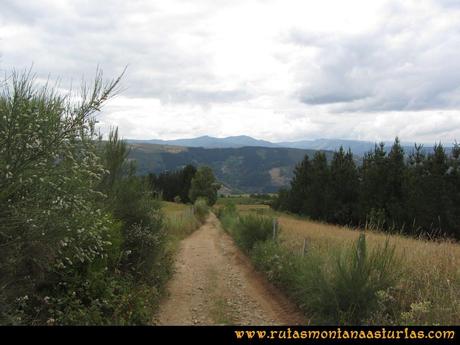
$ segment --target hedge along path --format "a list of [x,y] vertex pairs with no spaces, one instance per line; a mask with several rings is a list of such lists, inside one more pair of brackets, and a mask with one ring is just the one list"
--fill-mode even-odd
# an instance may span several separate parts
[[255,271],[249,260],[236,246],[230,236],[223,231],[218,220],[212,212],[203,226],[181,242],[175,264],[175,273],[167,286],[168,294],[161,303],[157,317],[153,322],[160,325],[207,325],[226,324],[249,325],[305,325],[309,322],[279,291],[267,282],[261,274]]

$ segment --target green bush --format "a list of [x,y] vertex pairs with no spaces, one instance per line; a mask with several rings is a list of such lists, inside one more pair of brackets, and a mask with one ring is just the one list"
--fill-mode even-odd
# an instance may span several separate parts
[[100,142],[94,130],[94,115],[108,98],[119,80],[105,85],[98,73],[93,90],[86,90],[78,103],[74,95],[62,96],[48,88],[38,88],[28,74],[20,76],[16,74],[1,85],[0,109],[0,324],[38,325],[45,324],[80,324],[84,325],[105,324],[144,324],[149,322],[155,309],[164,281],[170,272],[171,260],[164,248],[164,226],[158,203],[145,193],[146,188],[134,174],[133,165],[127,164],[127,145],[118,139],[117,130],[112,132],[107,143]]
[[237,216],[238,211],[237,210],[236,204],[231,200],[227,201],[226,201],[223,208],[221,209],[224,214],[227,214],[233,216]]
[[206,166],[199,167],[191,181],[191,184],[189,192],[189,197],[192,202],[196,201],[200,198],[204,198],[209,206],[211,206],[215,204],[217,200],[217,192],[220,188],[220,184],[216,181],[215,177],[211,168]]
[[[66,293],[58,298],[52,297],[47,301],[48,313],[47,324],[58,325],[142,325],[150,322],[152,315],[152,308],[156,307],[159,299],[159,291],[146,284],[139,284],[121,273],[110,275],[97,272],[84,279],[80,277],[75,285],[69,285]],[[87,303],[87,299],[91,299],[91,303]]]
[[113,216],[121,224],[122,243],[121,247],[123,251],[120,261],[120,268],[125,272],[130,274],[137,283],[148,283],[158,287],[164,279],[159,277],[167,277],[169,270],[163,264],[155,268],[156,262],[161,262],[165,251],[166,234],[163,215],[160,211],[161,205],[160,201],[154,199],[145,180],[135,176],[135,166],[127,161],[128,148],[126,142],[119,139],[117,129],[110,132],[108,141],[102,146],[102,155],[106,171],[99,188],[109,197],[104,202],[104,206],[110,210]]
[[233,231],[236,243],[247,252],[250,252],[256,242],[261,241],[266,241],[272,237],[273,225],[273,219],[268,217],[253,214],[249,214],[244,216],[240,216],[238,223],[234,226]]
[[194,206],[194,212],[196,216],[201,223],[204,223],[209,213],[209,207],[206,199],[204,198],[199,198],[195,201]]
[[220,221],[225,231],[230,232],[228,233],[233,234],[238,224],[238,217],[239,216],[223,212],[219,215]]
[[228,233],[233,232],[238,222],[238,212],[235,204],[233,201],[229,201],[225,203],[223,207],[220,207],[216,209],[216,214],[220,220],[221,224],[225,231],[230,232]]
[[152,195],[148,191],[147,193],[146,183],[136,176],[129,176],[131,177],[126,177],[115,184],[113,190],[108,191],[108,203],[106,203],[112,211],[115,218],[121,220],[126,227],[136,224],[149,224],[152,220],[153,211],[158,211],[161,207],[161,202],[154,199]]
[[155,212],[148,224],[138,223],[132,225],[125,230],[124,248],[126,251],[126,255],[123,264],[129,268],[130,272],[136,276],[138,280],[151,282],[155,275],[154,265],[158,258],[163,253],[166,236],[163,225],[163,215],[159,212]]
[[[116,262],[115,258],[121,254],[116,242],[120,228],[100,202],[104,196],[98,189],[104,173],[104,167],[98,153],[97,136],[94,130],[94,115],[113,91],[118,81],[104,85],[99,74],[93,89],[85,91],[78,102],[76,95],[61,96],[50,88],[37,86],[29,74],[14,75],[1,85],[0,104],[0,223],[0,324],[42,324],[64,322],[59,317],[65,305],[80,305],[81,318],[74,322],[83,323],[91,317],[83,311],[90,307],[103,314],[104,307],[98,303],[102,295],[92,289],[86,288],[98,280],[106,282],[115,278],[109,262]],[[109,254],[115,257],[108,261]]]

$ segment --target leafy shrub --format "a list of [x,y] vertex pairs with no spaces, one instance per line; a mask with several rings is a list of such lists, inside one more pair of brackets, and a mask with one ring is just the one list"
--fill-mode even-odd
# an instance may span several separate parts
[[192,202],[194,202],[200,198],[205,198],[208,205],[212,206],[216,203],[217,199],[217,192],[220,188],[220,184],[216,180],[211,167],[203,166],[198,169],[191,180],[191,184],[189,192],[189,197]]
[[70,288],[83,286],[92,279],[91,268],[97,261],[100,279],[109,279],[111,273],[107,265],[107,257],[113,250],[111,240],[118,227],[98,201],[104,196],[97,190],[104,172],[102,162],[99,158],[93,116],[116,87],[118,80],[104,86],[98,73],[93,90],[86,90],[77,102],[68,101],[75,95],[62,96],[47,87],[38,88],[29,74],[13,74],[12,78],[2,84],[0,100],[0,245],[2,249],[0,257],[0,323],[29,324],[42,324],[48,321],[54,310],[59,310],[68,295],[72,296],[72,303],[81,305],[83,309],[92,305],[96,308],[99,296],[90,291],[83,297],[72,294]]
[[108,204],[115,218],[121,220],[126,227],[139,223],[148,224],[152,221],[152,211],[158,210],[162,207],[160,201],[154,199],[146,190],[145,182],[135,176],[129,176],[117,182],[112,190],[108,192],[109,198]]
[[145,193],[146,188],[134,174],[134,166],[126,163],[127,145],[118,139],[117,131],[112,132],[106,145],[97,140],[92,116],[110,96],[119,80],[104,85],[98,73],[93,90],[86,90],[77,104],[73,94],[63,98],[51,89],[37,88],[29,75],[15,75],[4,84],[0,99],[0,248],[0,324],[83,324],[144,324],[150,321],[152,312],[157,304],[162,285],[171,267],[169,258],[164,249],[164,237],[163,222],[158,203]]
[[[46,324],[53,325],[141,325],[150,322],[153,307],[158,304],[159,292],[147,285],[134,282],[130,277],[122,276],[122,272],[111,276],[98,271],[85,278],[74,279],[75,284],[66,286],[65,293],[57,297],[44,298],[44,310],[46,316]],[[92,303],[87,303],[89,298]]]
[[124,248],[127,254],[124,261],[125,266],[129,267],[130,271],[140,280],[150,281],[155,276],[153,268],[156,261],[163,251],[166,233],[163,226],[163,215],[158,211],[151,211],[153,213],[149,222],[145,224],[141,223],[137,223],[130,226],[125,230]]
[[102,150],[106,171],[100,187],[109,198],[105,205],[111,212],[114,218],[120,222],[121,226],[123,254],[120,263],[123,270],[131,274],[137,282],[144,282],[152,284],[161,284],[162,279],[158,279],[168,274],[160,274],[165,266],[159,265],[159,271],[154,269],[155,265],[163,255],[166,238],[166,233],[164,229],[164,217],[160,211],[161,203],[153,198],[146,181],[134,175],[136,166],[127,164],[126,158],[128,151],[126,143],[118,138],[118,130],[112,130],[109,135],[109,139]]
[[236,243],[246,251],[249,252],[253,247],[256,242],[261,241],[265,241],[272,237],[272,225],[273,221],[272,218],[251,214],[249,214],[244,216],[240,216],[238,223],[234,227],[234,234]]

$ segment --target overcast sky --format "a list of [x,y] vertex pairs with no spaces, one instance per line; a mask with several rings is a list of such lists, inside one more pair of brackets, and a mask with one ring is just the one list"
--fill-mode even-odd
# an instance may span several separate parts
[[390,140],[397,135],[404,141],[451,143],[455,139],[460,139],[460,0],[423,1],[329,0],[314,1],[266,0],[142,0],[128,1],[0,0],[0,69],[2,73],[32,67],[38,78],[61,78],[63,86],[70,82],[77,84],[84,78],[90,81],[99,65],[108,78],[116,76],[128,65],[126,74],[122,81],[123,93],[109,101],[99,119],[102,132],[111,126],[118,126],[124,138],[171,139],[204,135],[225,136],[242,134],[273,141],[327,138]]

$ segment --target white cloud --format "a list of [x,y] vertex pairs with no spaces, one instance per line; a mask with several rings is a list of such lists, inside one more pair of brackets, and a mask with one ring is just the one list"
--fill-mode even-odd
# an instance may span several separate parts
[[7,72],[13,68],[29,68],[32,64],[39,78],[60,76],[64,84],[72,80],[74,85],[84,76],[90,80],[99,64],[107,76],[117,76],[127,64],[129,68],[123,81],[124,93],[110,102],[99,117],[102,130],[118,125],[123,136],[133,138],[172,138],[211,135],[221,136],[245,134],[270,140],[289,140],[328,137],[332,138],[391,139],[398,134],[405,141],[450,141],[460,137],[459,109],[460,105],[460,6],[454,1],[406,1],[324,0],[320,2],[268,0],[226,1],[207,0],[121,1],[3,1],[0,16],[0,69]]

